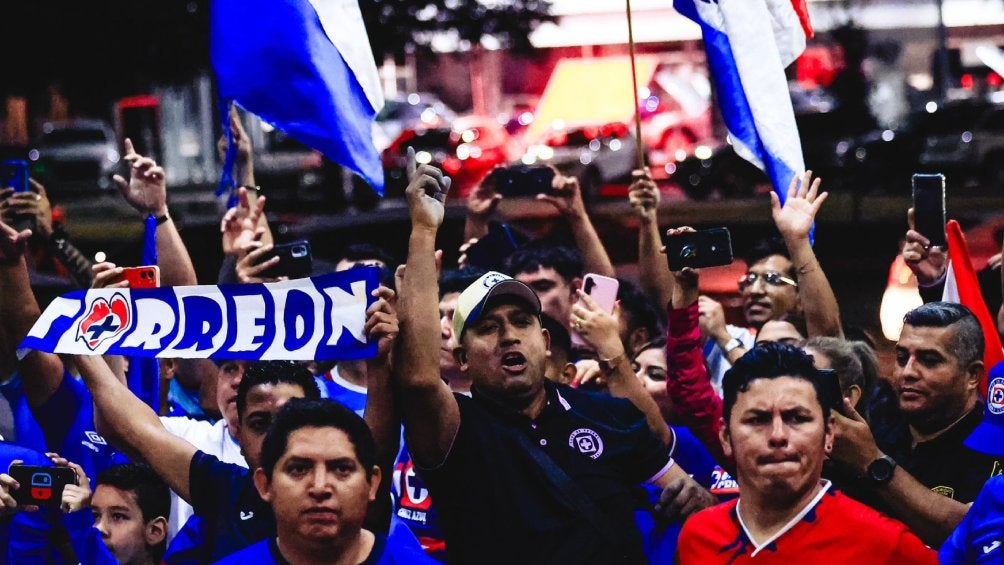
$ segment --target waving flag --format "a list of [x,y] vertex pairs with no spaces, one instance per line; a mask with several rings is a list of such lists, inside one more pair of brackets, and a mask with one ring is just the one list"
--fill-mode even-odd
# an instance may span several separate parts
[[[986,305],[961,227],[956,220],[950,220],[946,225],[946,230],[950,257],[942,300],[963,305],[970,309],[980,322],[985,343],[984,364],[987,372],[1004,359],[1004,352],[995,320]],[[986,398],[987,388],[987,377],[985,373],[980,385],[981,394]]]
[[805,49],[807,38],[813,35],[804,0],[674,0],[674,6],[681,14],[701,25],[710,73],[715,84],[722,114],[736,153],[766,172],[783,203],[790,180],[804,170],[802,151],[784,71]]
[[235,101],[267,122],[360,175],[381,195],[383,188],[383,169],[372,138],[372,122],[384,103],[376,69],[358,3],[352,0],[213,0],[211,7],[211,55],[220,96],[224,101]]

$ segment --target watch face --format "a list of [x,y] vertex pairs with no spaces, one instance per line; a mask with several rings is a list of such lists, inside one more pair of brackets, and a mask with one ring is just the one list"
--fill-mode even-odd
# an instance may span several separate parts
[[872,462],[867,469],[869,478],[873,481],[880,483],[886,483],[891,479],[895,468],[895,462],[891,461],[887,458],[881,458]]

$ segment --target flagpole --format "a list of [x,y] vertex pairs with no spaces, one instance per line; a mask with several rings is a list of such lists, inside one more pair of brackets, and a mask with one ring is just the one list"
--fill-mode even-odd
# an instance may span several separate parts
[[633,36],[632,13],[630,0],[626,0],[626,6],[630,60],[632,78],[634,115],[636,144],[637,152],[637,163],[638,169],[643,170],[645,165],[643,146],[641,132],[641,122],[638,95],[637,76],[635,58],[635,44]]

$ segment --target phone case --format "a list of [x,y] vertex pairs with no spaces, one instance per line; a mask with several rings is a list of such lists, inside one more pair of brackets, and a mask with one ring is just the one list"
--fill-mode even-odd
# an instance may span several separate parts
[[[589,295],[601,310],[611,314],[616,303],[619,286],[619,281],[613,278],[595,274],[589,272],[583,279],[582,289],[585,294]],[[573,328],[570,334],[573,345],[581,346],[587,345],[585,341]]]
[[11,491],[11,495],[19,505],[60,506],[63,489],[67,484],[77,484],[77,478],[75,473],[72,469],[65,467],[49,467],[25,465],[12,465],[9,470],[9,475],[21,484],[19,489]]
[[160,286],[160,275],[159,266],[146,266],[123,268],[122,278],[129,282],[129,289],[156,288]]
[[287,276],[291,279],[309,277],[312,272],[312,258],[309,241],[301,240],[290,243],[275,245],[271,253],[262,258],[262,262],[266,261],[272,257],[276,256],[280,257],[279,262],[272,267],[262,272],[262,276],[269,277]]
[[670,271],[679,271],[686,267],[695,268],[701,268],[719,266],[731,264],[733,260],[730,232],[727,228],[722,227],[692,232],[687,232],[664,238],[668,263]]
[[11,187],[17,192],[27,192],[30,190],[29,181],[29,175],[28,162],[21,160],[6,160],[0,166],[0,189]]
[[912,176],[913,194],[914,220],[915,230],[923,235],[930,241],[932,245],[943,246],[947,245],[945,229],[946,220],[945,197],[945,176],[940,174],[916,174]]
[[500,194],[511,197],[519,197],[523,196],[532,197],[542,193],[551,193],[554,171],[550,167],[517,165],[515,166],[497,169],[493,172],[496,182],[496,191]]

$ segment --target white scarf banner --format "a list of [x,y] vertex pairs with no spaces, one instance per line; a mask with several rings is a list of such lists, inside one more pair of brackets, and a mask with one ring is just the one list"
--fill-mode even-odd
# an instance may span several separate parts
[[31,350],[59,353],[90,355],[108,354],[145,357],[233,359],[240,360],[343,360],[368,358],[376,355],[376,343],[368,343],[364,331],[367,307],[376,300],[370,295],[379,283],[379,268],[361,267],[316,277],[264,284],[183,286],[146,289],[102,289],[71,292],[53,301],[41,315],[17,349],[20,359]]

